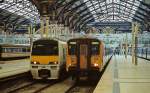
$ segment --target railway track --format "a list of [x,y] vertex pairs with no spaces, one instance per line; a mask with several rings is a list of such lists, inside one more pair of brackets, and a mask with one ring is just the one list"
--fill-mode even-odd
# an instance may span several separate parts
[[93,84],[90,84],[86,82],[82,83],[84,82],[81,83],[81,81],[79,84],[75,84],[70,87],[65,93],[93,93],[94,90],[96,86],[96,82],[93,86]]
[[[52,93],[55,93],[55,92],[56,91],[57,91],[56,93],[89,93],[93,93],[94,90],[96,86],[98,81],[95,82],[97,83],[93,83],[93,81],[91,80],[86,81],[84,80],[76,82],[77,81],[73,81],[73,83],[70,82],[70,77],[69,79],[65,78],[61,81],[55,81],[53,80],[49,81],[45,80],[47,81],[40,80],[36,81],[28,78],[30,77],[26,76],[28,77],[22,76],[20,76],[20,77],[8,80],[9,81],[5,82],[9,84],[2,83],[0,83],[4,85],[0,87],[1,93],[47,93],[47,89],[48,91],[48,93],[51,93],[51,92],[52,90],[53,92]],[[109,62],[108,62],[101,73],[101,75],[103,74]],[[101,77],[100,75],[99,80]],[[55,89],[57,89],[59,90],[55,90]]]
[[29,59],[29,56],[23,56],[21,57],[11,57],[1,58],[0,61],[7,61],[20,60],[25,59]]
[[52,86],[53,85],[57,83],[57,81],[46,82],[40,81],[42,82],[37,81],[33,81],[35,82],[32,82],[28,84],[21,87],[19,87],[13,90],[8,92],[9,93],[38,93],[43,90],[47,88]]
[[0,79],[0,85],[3,85],[1,86],[0,87],[1,92],[0,90],[0,92],[3,93],[7,93],[13,89],[17,88],[17,87],[26,85],[30,83],[32,79],[30,73],[28,72],[24,72],[26,73],[23,73],[12,76],[5,78]]
[[45,89],[46,88],[50,87],[51,86],[56,83],[58,82],[56,81],[40,80],[33,80],[29,72],[25,73],[24,73],[9,77],[1,79],[0,80],[0,85],[2,85],[4,86],[0,86],[0,91],[1,89],[0,93],[27,93],[25,92],[30,93],[37,93]]
[[[94,81],[94,80],[80,81],[75,81],[75,83],[64,93],[93,93],[94,90],[98,82],[101,78],[107,67],[112,57],[111,55],[111,57],[106,64],[101,72],[99,76],[99,79],[98,79]],[[91,81],[93,82],[90,82]]]
[[30,72],[26,72],[24,73],[23,73],[11,76],[4,78],[0,79],[0,83],[11,82],[12,81],[23,77],[24,78],[31,78],[31,76]]

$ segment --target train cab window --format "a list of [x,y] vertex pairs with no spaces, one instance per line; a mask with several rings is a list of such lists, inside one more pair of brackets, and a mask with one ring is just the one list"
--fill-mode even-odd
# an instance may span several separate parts
[[70,44],[68,48],[69,48],[69,49],[68,53],[69,51],[69,55],[75,55],[76,53],[76,44]]
[[33,44],[32,54],[35,55],[58,55],[58,44],[50,44],[52,45],[46,44],[35,44],[34,46]]
[[94,55],[100,54],[99,53],[99,42],[92,42],[91,50],[91,54]]

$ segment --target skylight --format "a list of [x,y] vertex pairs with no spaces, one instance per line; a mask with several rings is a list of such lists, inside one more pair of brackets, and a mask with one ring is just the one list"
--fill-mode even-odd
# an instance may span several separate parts
[[0,3],[0,8],[3,9],[4,9],[10,12],[18,15],[23,16],[28,19],[29,19],[33,22],[35,19],[37,22],[41,22],[40,21],[39,15],[40,16],[36,7],[35,8],[35,4],[34,6],[29,0],[4,0],[4,2],[2,3]]
[[111,21],[109,22],[125,21],[132,22],[132,20],[137,9],[140,4],[141,3],[139,2],[143,0],[90,0],[90,1],[88,0],[84,0],[84,1],[92,14],[96,22],[100,22]]

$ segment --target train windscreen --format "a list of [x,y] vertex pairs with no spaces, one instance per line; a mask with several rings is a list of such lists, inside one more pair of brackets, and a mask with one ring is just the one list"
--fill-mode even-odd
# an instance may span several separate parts
[[33,44],[32,51],[32,55],[58,55],[58,44]]
[[68,50],[69,54],[70,55],[75,55],[76,53],[76,42],[70,42],[69,47],[68,45],[69,51]]
[[91,54],[94,55],[100,54],[99,53],[99,42],[92,42],[91,50]]

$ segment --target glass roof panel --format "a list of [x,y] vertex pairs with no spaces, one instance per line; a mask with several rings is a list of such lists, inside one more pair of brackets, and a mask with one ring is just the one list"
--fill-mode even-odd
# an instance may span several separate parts
[[8,11],[12,13],[19,14],[17,15],[24,16],[26,18],[31,20],[32,23],[35,19],[37,21],[35,22],[40,22],[40,17],[39,19],[40,16],[37,9],[36,8],[30,1],[26,0],[16,0],[18,1],[14,0],[4,0],[4,2],[0,4],[0,8]]
[[112,21],[114,22],[119,20],[120,21],[126,21],[126,20],[130,22],[131,22],[134,16],[135,12],[140,4],[141,3],[139,2],[143,0],[103,0],[104,1],[100,0],[90,0],[90,2],[86,2],[89,0],[84,0],[84,1],[95,19],[95,21]]

